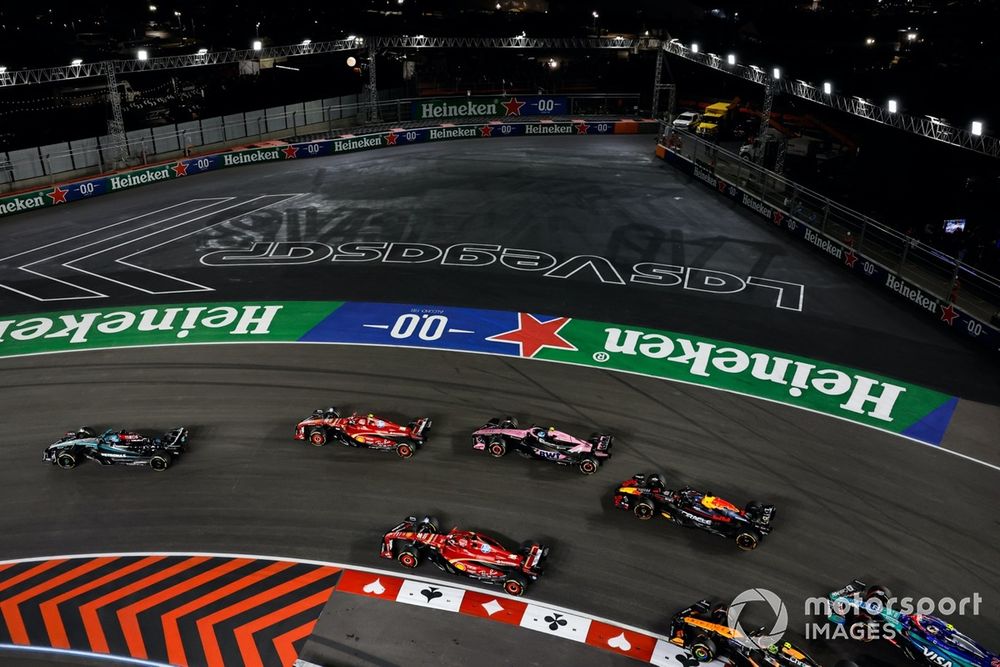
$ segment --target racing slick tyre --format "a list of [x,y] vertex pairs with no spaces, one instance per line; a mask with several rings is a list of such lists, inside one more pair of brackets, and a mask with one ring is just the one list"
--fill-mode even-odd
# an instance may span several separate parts
[[63,452],[58,455],[57,460],[57,464],[61,469],[67,470],[75,468],[78,464],[76,456],[70,452]]
[[506,453],[507,449],[506,444],[502,438],[495,436],[487,442],[487,451],[492,457],[497,458],[503,457]]
[[700,662],[708,662],[712,660],[716,657],[718,649],[714,641],[710,638],[703,635],[698,635],[686,648],[691,652],[692,656]]
[[435,517],[425,516],[418,525],[416,530],[417,534],[424,533],[436,534],[440,533],[439,522]]
[[742,530],[736,535],[735,540],[737,547],[744,551],[750,551],[754,550],[759,546],[760,540],[760,535],[757,531],[746,529],[748,530]]
[[400,458],[407,459],[412,457],[414,453],[413,446],[407,442],[397,444],[395,451]]
[[97,433],[92,427],[86,426],[78,428],[77,435],[78,438],[90,438],[97,437]]
[[655,513],[655,508],[653,502],[647,499],[641,499],[634,505],[633,512],[636,517],[641,520],[647,520],[652,518]]
[[865,593],[865,604],[861,606],[859,610],[860,614],[863,618],[870,618],[877,621],[879,614],[870,614],[866,612],[866,606],[869,601],[873,601],[873,605],[875,604],[879,605],[876,609],[881,609],[888,608],[893,595],[890,589],[884,586],[878,585],[873,585],[868,588]]
[[511,416],[507,416],[499,423],[499,428],[508,429],[518,428],[519,424],[517,419]]
[[320,447],[325,445],[327,442],[327,435],[325,429],[313,428],[308,434],[308,441],[314,446]]
[[578,465],[579,471],[585,475],[590,475],[596,473],[599,467],[599,464],[597,460],[589,457],[581,460]]
[[163,449],[154,451],[149,461],[150,468],[155,471],[161,472],[169,468],[171,461],[170,454]]
[[515,573],[512,573],[507,575],[503,581],[502,586],[505,593],[512,596],[517,597],[523,595],[524,592],[527,585],[526,579],[520,575]]
[[397,557],[397,561],[404,567],[411,569],[416,568],[420,562],[420,557],[416,550],[407,547],[400,551]]

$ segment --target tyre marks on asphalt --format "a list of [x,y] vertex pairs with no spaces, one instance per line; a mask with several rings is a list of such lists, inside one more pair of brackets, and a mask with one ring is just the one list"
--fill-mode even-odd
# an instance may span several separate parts
[[16,563],[0,567],[0,643],[110,654],[186,666],[222,667],[233,663],[263,667],[291,665],[330,595],[341,572],[340,568],[320,564],[205,555],[177,556],[151,555],[147,556],[99,556]]

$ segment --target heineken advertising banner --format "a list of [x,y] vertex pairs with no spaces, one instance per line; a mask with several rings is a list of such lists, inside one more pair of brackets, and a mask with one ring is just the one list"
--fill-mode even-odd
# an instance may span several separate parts
[[476,97],[433,99],[420,99],[411,103],[412,119],[437,119],[463,117],[503,117],[568,115],[569,107],[566,97],[538,96],[502,96],[498,97]]
[[656,123],[647,121],[543,122],[493,122],[483,125],[460,125],[409,129],[356,136],[348,135],[329,140],[230,151],[223,153],[183,159],[174,162],[115,174],[98,178],[53,186],[35,191],[0,198],[0,217],[76,201],[152,183],[180,178],[228,167],[332,155],[393,146],[457,139],[552,135],[599,135],[656,131]]
[[673,151],[668,149],[665,153],[666,160],[708,187],[732,199],[777,226],[782,228],[854,274],[891,292],[959,334],[973,339],[993,352],[1000,352],[1000,332],[948,302],[942,300],[903,278],[883,265],[857,252],[853,248],[830,237],[793,215],[766,202]]
[[445,307],[353,302],[243,302],[90,309],[0,318],[0,357],[129,346],[224,343],[291,342],[387,345],[481,353],[544,360],[634,373],[734,392],[819,412],[937,445],[942,439],[958,400],[938,392],[855,369],[753,347],[661,330],[538,314]]

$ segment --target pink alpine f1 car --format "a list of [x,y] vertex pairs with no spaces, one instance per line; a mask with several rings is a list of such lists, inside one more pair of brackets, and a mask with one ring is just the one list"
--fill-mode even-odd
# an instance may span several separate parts
[[509,449],[527,458],[551,461],[561,465],[575,466],[582,474],[589,475],[595,473],[603,462],[609,459],[613,436],[608,434],[593,434],[586,441],[551,427],[547,429],[535,426],[521,428],[514,417],[493,418],[473,433],[473,447],[497,458],[505,456]]

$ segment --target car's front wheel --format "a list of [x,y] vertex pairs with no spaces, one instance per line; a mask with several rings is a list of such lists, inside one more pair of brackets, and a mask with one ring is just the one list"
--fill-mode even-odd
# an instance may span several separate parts
[[641,520],[647,520],[652,518],[656,512],[653,503],[647,499],[640,499],[634,507],[633,512],[636,517]]
[[411,569],[415,568],[419,565],[420,559],[418,553],[413,548],[406,548],[401,550],[397,557],[397,561],[404,567]]
[[155,471],[161,472],[167,469],[171,463],[170,454],[164,450],[157,450],[152,455],[149,462],[149,466]]
[[311,445],[319,447],[324,446],[327,442],[327,435],[325,429],[314,429],[309,432],[308,439]]
[[505,456],[507,449],[506,444],[502,438],[496,437],[490,440],[487,447],[487,451],[492,457],[499,458]]
[[399,443],[396,447],[395,451],[400,458],[407,459],[412,457],[414,452],[412,445],[409,443]]
[[57,460],[57,465],[61,468],[66,470],[75,468],[78,464],[78,461],[75,455],[69,452],[59,453]]

